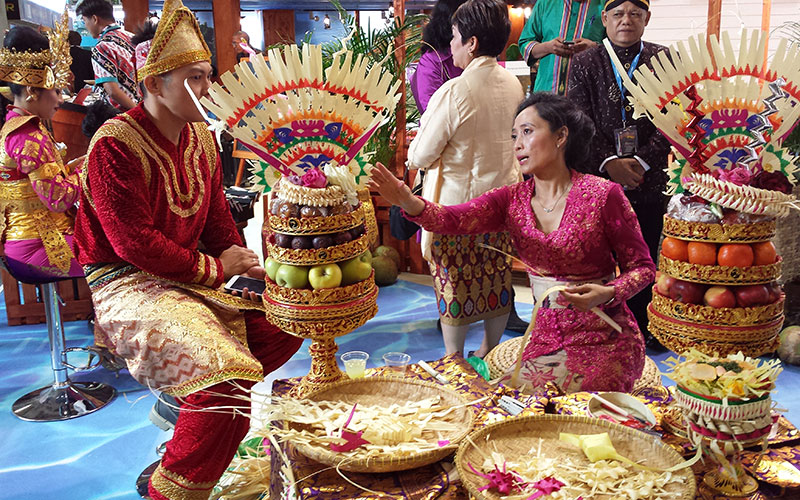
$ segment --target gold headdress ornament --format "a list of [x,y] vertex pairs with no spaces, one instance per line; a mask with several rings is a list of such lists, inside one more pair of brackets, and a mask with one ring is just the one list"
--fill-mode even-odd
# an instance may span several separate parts
[[[783,141],[797,124],[800,117],[800,50],[782,38],[769,65],[763,59],[768,32],[742,32],[739,50],[734,50],[728,32],[723,32],[720,40],[715,36],[709,37],[709,53],[704,35],[692,36],[687,43],[679,42],[667,52],[661,52],[651,60],[652,72],[644,65],[635,71],[636,84],[630,80],[624,70],[620,69],[636,117],[646,115],[671,143],[677,158],[668,169],[667,194],[679,194],[688,191],[715,205],[756,215],[784,216],[793,208],[800,208],[791,192],[798,179],[798,158],[782,147]],[[620,62],[606,41],[612,63],[621,68]]]
[[147,75],[160,75],[189,64],[202,61],[210,61],[211,57],[210,50],[204,40],[197,21],[193,13],[178,0],[165,0],[161,17],[154,38],[144,66],[137,69],[137,80],[142,81]]
[[67,9],[64,13],[52,32],[48,33],[50,49],[36,52],[27,51],[21,52],[12,49],[0,48],[0,80],[16,84],[47,89],[59,89],[64,88],[69,84],[70,66],[72,61],[69,50],[68,36],[69,30],[69,19]]

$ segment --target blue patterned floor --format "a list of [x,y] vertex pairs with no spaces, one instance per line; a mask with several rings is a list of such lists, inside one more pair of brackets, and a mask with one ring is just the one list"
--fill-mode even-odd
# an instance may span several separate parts
[[[44,423],[23,422],[12,415],[10,406],[17,398],[34,389],[51,383],[47,337],[44,325],[9,327],[6,321],[4,302],[0,300],[0,401],[0,500],[78,500],[137,499],[134,483],[142,469],[157,459],[155,448],[169,438],[169,434],[161,431],[149,422],[147,416],[155,398],[123,371],[119,378],[101,368],[85,374],[73,375],[73,381],[88,380],[110,383],[119,391],[111,404],[95,413],[64,422]],[[338,340],[340,351],[363,350],[372,354],[367,367],[381,364],[381,356],[388,351],[403,351],[411,354],[412,360],[440,358],[443,354],[441,336],[436,329],[437,316],[432,288],[400,280],[396,285],[381,288],[378,298],[379,314],[355,332]],[[800,375],[799,367],[788,367],[779,378],[777,399],[788,412],[788,419],[800,423],[800,392],[790,389],[797,386]],[[273,379],[306,374],[310,365],[307,344],[282,368],[268,377],[267,384]],[[86,322],[66,323],[67,346],[83,346],[92,343]],[[477,349],[481,343],[482,329],[477,325],[469,331],[467,350]],[[530,317],[531,305],[518,304],[521,317]],[[652,356],[659,362],[668,356],[661,354]]]

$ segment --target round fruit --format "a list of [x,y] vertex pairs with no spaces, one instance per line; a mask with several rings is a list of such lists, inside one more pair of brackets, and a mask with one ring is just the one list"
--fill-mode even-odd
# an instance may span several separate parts
[[282,248],[292,248],[292,243],[293,238],[292,236],[280,233],[275,233],[274,240],[276,245]]
[[283,201],[280,206],[278,210],[279,215],[284,218],[297,218],[299,215],[299,211],[298,206],[294,204],[289,202]]
[[310,218],[317,217],[321,215],[319,210],[317,207],[309,206],[302,206],[300,210],[300,218]]
[[748,244],[725,244],[720,246],[717,257],[717,261],[720,266],[735,267],[745,267],[752,266],[754,261],[754,253],[752,247]]
[[687,242],[669,237],[665,237],[662,243],[661,253],[666,257],[675,260],[686,262],[688,262],[688,246]]
[[690,263],[704,265],[715,265],[717,257],[717,245],[713,243],[701,242],[693,242],[688,242],[688,260]]
[[754,265],[767,265],[775,263],[777,260],[777,252],[774,245],[770,240],[765,242],[756,243],[751,245],[754,252]]
[[309,249],[313,248],[313,242],[312,237],[308,236],[296,236],[292,238],[291,247],[293,249]]

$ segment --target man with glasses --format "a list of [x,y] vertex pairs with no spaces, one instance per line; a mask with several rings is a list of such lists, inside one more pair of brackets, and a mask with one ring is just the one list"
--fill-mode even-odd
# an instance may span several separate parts
[[[574,56],[568,83],[568,97],[595,122],[596,130],[587,164],[587,171],[609,178],[622,185],[638,217],[644,238],[656,262],[666,200],[662,193],[666,183],[666,167],[669,144],[647,117],[633,118],[633,108],[628,101],[627,92],[605,46],[601,44]],[[649,0],[606,0],[602,14],[602,21],[612,48],[630,77],[635,81],[634,70],[643,65],[649,66],[652,58],[659,52],[666,50],[664,46],[642,41],[644,30],[650,19]],[[646,308],[651,299],[651,290],[647,288],[627,302],[648,342],[648,346],[660,347],[648,332]]]

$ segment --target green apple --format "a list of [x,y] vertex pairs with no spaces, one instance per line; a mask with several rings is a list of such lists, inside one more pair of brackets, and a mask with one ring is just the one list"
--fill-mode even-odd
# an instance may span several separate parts
[[277,270],[275,277],[275,282],[280,286],[291,288],[307,288],[309,284],[308,273],[308,268],[301,266],[295,266],[287,264],[282,264]]
[[370,275],[372,271],[371,260],[371,253],[368,251],[354,258],[340,263],[342,275],[342,285],[349,285],[367,279]]
[[276,281],[276,277],[277,271],[282,264],[274,259],[270,257],[266,261],[264,266],[266,273],[270,280]]
[[334,263],[312,266],[308,273],[308,279],[313,289],[334,288],[339,287],[342,281],[342,272],[339,266]]

